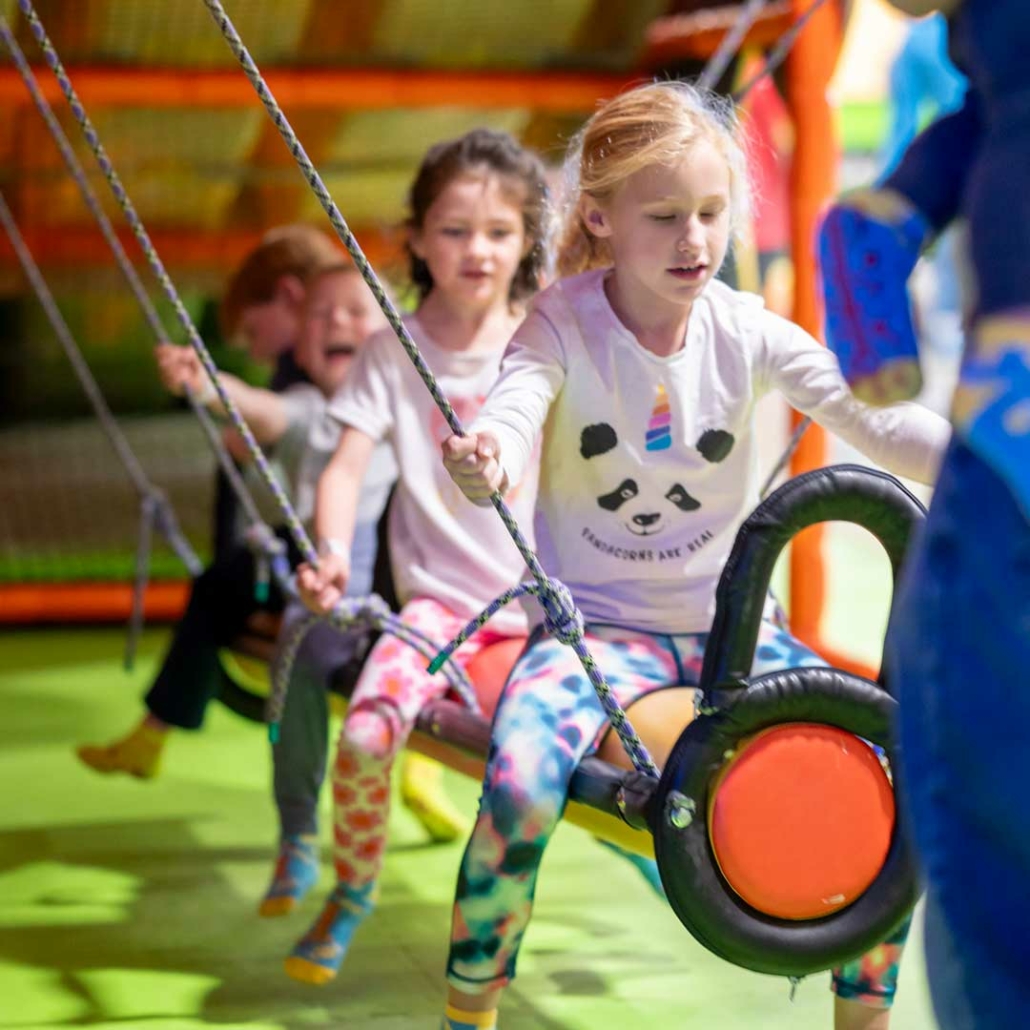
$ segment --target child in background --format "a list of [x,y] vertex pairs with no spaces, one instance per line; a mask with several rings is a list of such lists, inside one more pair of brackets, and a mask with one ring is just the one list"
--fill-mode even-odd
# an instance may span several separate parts
[[[275,445],[278,463],[288,478],[287,491],[303,524],[309,522],[313,513],[315,484],[333,452],[339,436],[338,427],[325,416],[329,401],[343,384],[360,348],[369,336],[387,325],[381,309],[354,266],[338,261],[315,272],[308,284],[300,321],[300,339],[295,350],[297,365],[309,382],[295,384],[279,394],[250,386],[230,374],[219,373],[219,382],[262,447]],[[279,851],[272,880],[258,911],[265,916],[287,915],[312,887],[318,878],[317,815],[318,794],[325,775],[329,719],[328,685],[333,672],[356,655],[364,634],[344,634],[325,623],[311,630],[297,654],[277,743],[273,748],[274,790],[280,821]],[[371,591],[377,543],[377,525],[397,472],[391,453],[383,446],[373,457],[363,482],[352,551],[351,595],[366,595]],[[193,349],[167,345],[159,349],[158,358],[162,378],[170,391],[180,396],[188,389],[216,414],[224,414],[224,407]],[[288,603],[279,639],[285,640],[305,610],[297,601]]]
[[[558,265],[563,278],[539,296],[508,348],[497,383],[466,437],[451,436],[443,445],[444,462],[467,496],[480,503],[520,479],[542,429],[543,443],[535,529],[543,569],[567,584],[585,619],[587,644],[624,710],[649,692],[673,685],[696,687],[714,607],[715,587],[739,525],[760,499],[752,411],[763,393],[779,389],[788,402],[898,474],[931,483],[948,437],[947,422],[913,404],[871,409],[851,396],[832,354],[797,327],[714,279],[749,205],[746,165],[731,107],[676,81],[635,88],[607,103],[590,119],[570,151],[568,167],[575,183]],[[510,678],[495,716],[479,814],[459,875],[447,975],[451,990],[443,1027],[451,1030],[494,1028],[502,990],[514,975],[517,952],[528,923],[540,859],[565,806],[570,775],[606,729],[605,715],[574,652],[537,627]],[[834,972],[837,1029],[886,1028],[906,926],[874,953]],[[763,625],[752,673],[824,662],[769,619]]]
[[[157,776],[170,729],[200,729],[209,702],[217,696],[223,679],[217,651],[243,629],[249,616],[260,608],[276,613],[282,611],[284,599],[273,582],[267,602],[259,605],[254,596],[255,567],[252,552],[237,539],[232,516],[222,511],[216,529],[216,558],[192,584],[189,601],[158,673],[144,700],[147,712],[128,735],[106,746],[87,745],[77,748],[78,757],[93,770],[104,773],[126,773],[145,780]],[[340,261],[340,251],[325,234],[307,225],[288,225],[269,232],[232,275],[220,307],[220,320],[226,337],[241,336],[253,358],[276,364],[271,387],[276,392],[307,380],[291,356],[300,336],[306,282],[317,269]],[[293,545],[284,526],[276,532],[289,548]],[[182,348],[159,348],[159,354],[180,353]],[[292,565],[301,558],[294,548],[290,553]],[[270,391],[259,391],[262,397],[274,398]],[[208,386],[205,376],[199,385]]]
[[[272,358],[283,336],[295,335],[290,385],[280,392],[250,386],[234,376],[220,372],[219,381],[262,447],[271,449],[302,522],[311,518],[315,482],[336,445],[336,430],[324,427],[327,401],[341,385],[363,340],[387,323],[377,303],[354,267],[341,263],[341,252],[324,234],[305,226],[290,226],[271,234],[241,269],[226,293],[226,324],[237,324],[256,352]],[[220,684],[219,648],[231,642],[258,608],[281,612],[285,600],[273,581],[267,605],[259,605],[254,596],[255,561],[249,548],[238,544],[206,570],[196,583],[158,679],[147,696],[148,715],[129,737],[106,748],[80,747],[79,756],[99,772],[128,772],[145,779],[154,776],[171,726],[197,729]],[[289,911],[317,877],[317,797],[325,775],[328,722],[328,682],[332,671],[354,654],[355,640],[319,626],[298,657],[299,686],[291,690],[279,745],[274,749],[275,787],[281,826],[279,859],[261,914],[274,915]],[[452,840],[467,824],[443,792],[442,767],[419,756],[405,766],[404,800],[435,840]],[[362,495],[362,521],[355,550],[358,567],[351,589],[362,594],[370,592],[376,549],[376,526],[396,473],[392,459],[384,449],[372,467]],[[193,349],[164,344],[156,352],[163,383],[175,395],[188,389],[215,414],[225,414],[216,392]],[[287,529],[276,531],[287,546],[292,566],[301,558]]]
[[[397,339],[390,332],[366,346],[342,392],[331,402],[328,413],[344,427],[339,445],[318,486],[315,524],[324,556],[318,568],[300,567],[297,581],[306,605],[318,612],[331,612],[354,575],[353,537],[360,485],[375,447],[386,440],[396,458],[400,474],[390,514],[389,544],[403,621],[442,645],[519,576],[523,562],[496,515],[470,506],[439,465],[437,449],[450,430]],[[412,278],[422,296],[416,313],[404,322],[460,419],[470,421],[495,380],[504,348],[522,317],[524,301],[536,290],[545,254],[543,226],[546,192],[541,162],[505,134],[479,129],[429,150],[411,188],[410,248]],[[337,884],[318,919],[286,960],[287,973],[299,980],[322,984],[335,977],[358,925],[372,909],[386,841],[390,768],[424,705],[448,690],[444,676],[428,674],[424,657],[406,645],[384,635],[371,651],[353,696],[341,735],[333,774]],[[526,635],[525,617],[518,610],[501,610],[457,651],[454,659],[463,666],[492,641]],[[529,461],[506,493],[522,522],[528,522],[535,493],[536,467]]]

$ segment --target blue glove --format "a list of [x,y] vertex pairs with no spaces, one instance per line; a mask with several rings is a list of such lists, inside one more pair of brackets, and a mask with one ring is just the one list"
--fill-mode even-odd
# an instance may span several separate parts
[[907,282],[931,229],[927,221],[896,194],[864,189],[842,199],[831,207],[819,227],[818,246],[824,300],[826,337],[855,396],[871,404],[887,404],[916,396],[922,385],[916,337],[911,314]]

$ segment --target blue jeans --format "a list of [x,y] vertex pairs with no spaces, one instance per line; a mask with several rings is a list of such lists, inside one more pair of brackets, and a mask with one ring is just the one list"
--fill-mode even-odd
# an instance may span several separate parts
[[944,1030],[1022,1027],[1030,1007],[1030,982],[1026,975],[1030,946],[1030,570],[1030,526],[996,473],[958,440],[947,453],[927,521],[905,570],[888,639],[888,660],[900,699],[902,783],[909,819],[927,872],[931,910],[928,920],[927,958],[936,1012]]

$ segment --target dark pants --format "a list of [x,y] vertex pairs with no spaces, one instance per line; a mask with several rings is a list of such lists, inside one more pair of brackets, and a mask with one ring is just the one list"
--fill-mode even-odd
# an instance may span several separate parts
[[[159,672],[145,699],[148,710],[164,722],[183,729],[198,729],[202,724],[207,705],[220,693],[223,673],[218,658],[219,649],[229,644],[244,628],[250,616],[258,610],[280,613],[284,606],[284,597],[274,581],[270,584],[268,601],[260,604],[255,598],[255,562],[252,552],[243,544],[229,549],[194,580],[186,610],[175,629],[173,638]],[[280,526],[275,534],[286,543],[291,567],[298,563],[300,556],[287,530]]]

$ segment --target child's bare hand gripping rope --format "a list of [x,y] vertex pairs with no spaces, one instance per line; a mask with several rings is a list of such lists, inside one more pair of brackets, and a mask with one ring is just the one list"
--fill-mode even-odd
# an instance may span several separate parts
[[317,568],[307,564],[301,564],[297,570],[297,587],[302,601],[307,608],[316,614],[325,615],[329,614],[344,596],[350,576],[350,562],[347,554],[329,553],[324,556]]
[[199,359],[191,348],[167,343],[160,343],[155,352],[160,376],[166,389],[175,396],[183,396],[188,390],[198,397],[205,392],[205,388],[214,393]]
[[483,432],[464,436],[451,435],[442,445],[443,462],[449,474],[468,499],[480,506],[487,506],[494,492],[506,493],[508,486],[507,477],[499,462],[499,443],[491,433]]

